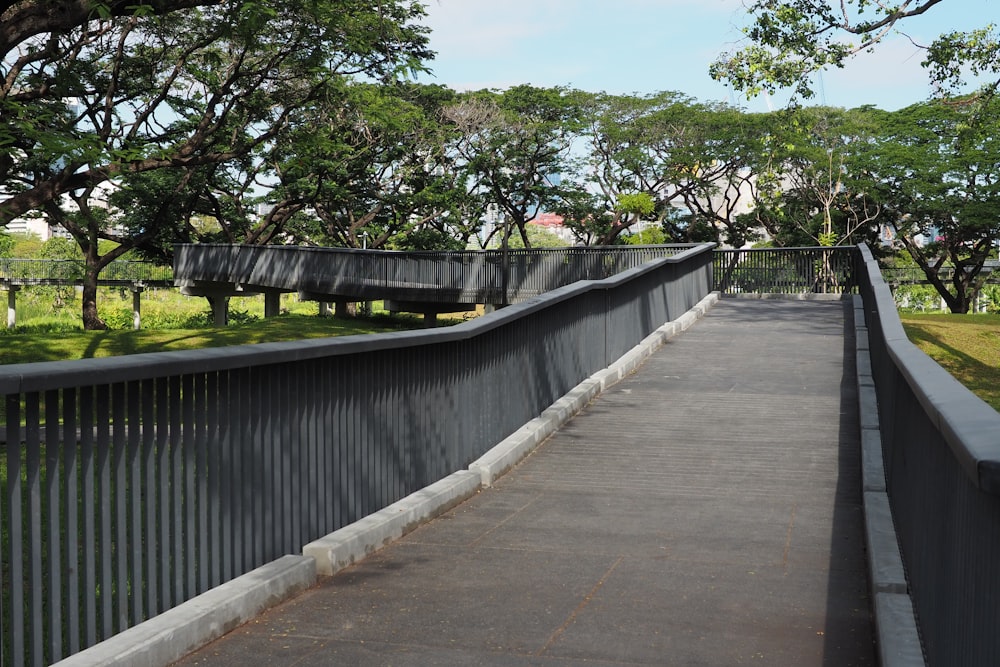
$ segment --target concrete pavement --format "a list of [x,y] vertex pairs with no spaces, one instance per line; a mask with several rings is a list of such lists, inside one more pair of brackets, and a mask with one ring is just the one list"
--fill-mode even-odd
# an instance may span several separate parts
[[866,570],[853,332],[849,302],[723,300],[692,330],[671,340],[631,377],[612,387],[495,484],[431,522],[182,660],[179,665],[782,665],[872,665],[876,663]]

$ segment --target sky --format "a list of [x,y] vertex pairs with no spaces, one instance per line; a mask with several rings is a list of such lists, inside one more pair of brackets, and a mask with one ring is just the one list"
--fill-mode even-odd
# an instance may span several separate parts
[[[677,91],[701,101],[724,101],[755,112],[785,105],[788,95],[749,99],[710,78],[708,67],[719,55],[736,48],[744,37],[740,29],[748,23],[743,0],[423,0],[428,14],[424,22],[431,29],[430,48],[438,54],[429,64],[434,73],[419,80],[442,84],[457,90],[504,89],[514,85],[563,86],[589,91],[623,94]],[[910,40],[925,44],[944,31],[969,29],[1000,21],[1000,0],[945,0],[923,16],[905,24],[906,36],[894,35],[871,54],[860,54],[846,69],[828,71],[816,80],[814,103],[850,108],[870,103],[890,111],[927,99],[931,93],[921,51]]]

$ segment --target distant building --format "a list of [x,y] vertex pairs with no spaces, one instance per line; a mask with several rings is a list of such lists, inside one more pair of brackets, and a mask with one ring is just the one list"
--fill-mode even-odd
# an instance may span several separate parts
[[564,217],[553,213],[539,213],[533,220],[528,223],[543,228],[559,237],[562,240],[571,245],[576,242],[576,238],[570,229],[565,226],[565,221]]

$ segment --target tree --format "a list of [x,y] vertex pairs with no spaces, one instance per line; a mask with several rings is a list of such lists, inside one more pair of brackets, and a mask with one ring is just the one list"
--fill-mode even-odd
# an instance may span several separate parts
[[[178,6],[204,5],[167,13],[165,5],[136,5],[130,14],[122,3],[97,4],[89,19],[64,32],[28,32],[7,52],[0,82],[0,226],[30,210],[65,211],[63,197],[93,191],[103,183],[119,183],[161,169],[180,173],[169,180],[201,185],[200,196],[214,192],[205,183],[223,184],[216,175],[253,172],[255,156],[266,153],[289,124],[295,111],[342,88],[344,79],[393,80],[402,70],[416,68],[426,56],[426,29],[414,23],[423,14],[423,5],[407,0],[294,0],[282,3],[248,0],[244,2],[182,3]],[[91,217],[74,237],[84,244],[89,276],[101,261],[89,248],[97,238],[110,238],[107,229],[89,230],[97,217]],[[122,244],[136,247],[158,236],[151,226],[165,222],[162,218],[130,223],[134,238],[117,237]],[[3,16],[4,25],[23,8],[47,9],[52,2],[21,2]],[[84,299],[84,322],[89,327],[101,327],[95,304]]]
[[[734,214],[749,197],[760,134],[759,119],[723,105],[702,104],[676,92],[664,92],[640,97],[602,95],[594,96],[588,109],[588,152],[579,168],[585,186],[564,199],[559,210],[582,241],[604,245],[612,243],[640,221],[664,226],[671,241],[717,241],[743,245],[749,234]],[[635,207],[640,200],[653,206]],[[687,207],[687,216],[679,211]]]
[[[946,9],[943,0],[904,0],[894,3],[873,2],[869,0],[847,0],[834,4],[826,0],[754,0],[747,8],[754,21],[746,31],[750,44],[719,58],[710,68],[712,77],[728,82],[751,95],[780,88],[793,88],[798,95],[808,98],[814,95],[807,76],[828,66],[843,67],[847,60],[858,53],[872,50],[912,18],[929,12],[940,4]],[[968,74],[987,77],[983,90],[986,96],[994,94],[1000,84],[1000,37],[992,24],[975,31],[944,33],[926,47],[924,66],[929,70],[931,83],[944,93],[954,93],[962,88]]]
[[766,141],[768,171],[759,178],[754,218],[780,246],[830,246],[868,242],[874,245],[877,238],[877,222],[882,210],[872,199],[864,196],[869,185],[863,176],[853,173],[852,159],[856,151],[870,145],[874,126],[872,115],[867,108],[848,110],[826,107],[812,107],[787,110],[776,114]]
[[866,185],[865,196],[883,209],[884,221],[893,228],[896,240],[914,260],[953,312],[967,313],[983,281],[983,265],[1000,238],[1000,165],[1000,98],[994,98],[976,107],[950,104],[939,101],[918,104],[895,112],[872,111],[877,117],[878,134],[857,149],[852,169]]
[[560,88],[538,88],[522,84],[503,92],[485,91],[464,94],[444,110],[445,117],[453,126],[459,138],[454,149],[463,161],[473,190],[497,205],[509,222],[502,229],[517,231],[526,247],[531,247],[526,225],[540,212],[551,209],[564,198],[571,187],[563,184],[561,176],[568,168],[571,148],[581,126],[581,93]]
[[60,3],[49,0],[6,0],[0,3],[0,59],[5,60],[11,51],[35,37],[48,34],[68,33],[102,19],[142,14],[159,15],[195,7],[222,4],[223,0],[148,0],[140,4],[134,0],[107,0],[103,2],[91,0],[68,0]]
[[272,191],[273,211],[310,209],[312,216],[299,216],[297,224],[285,227],[286,234],[295,241],[349,247],[410,247],[403,237],[411,233],[422,236],[413,243],[423,245],[431,238],[455,237],[463,248],[482,214],[482,203],[470,194],[465,171],[452,147],[456,139],[452,127],[442,119],[442,110],[456,95],[445,87],[408,84],[353,84],[343,89],[343,100],[333,104],[316,103],[303,110],[308,119],[293,124],[279,151],[267,158],[280,185]]

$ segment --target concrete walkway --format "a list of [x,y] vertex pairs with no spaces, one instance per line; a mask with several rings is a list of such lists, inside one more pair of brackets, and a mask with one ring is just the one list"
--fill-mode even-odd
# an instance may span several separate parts
[[397,542],[189,656],[180,665],[711,665],[875,665],[864,549],[852,315],[843,302],[753,301],[723,300],[691,330],[671,340],[631,377],[611,388],[497,484]]

